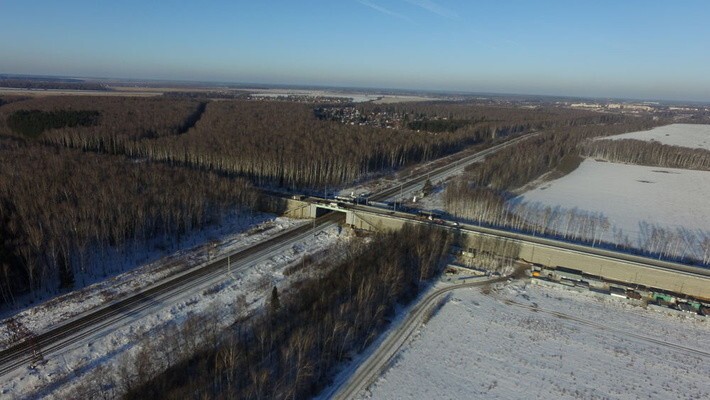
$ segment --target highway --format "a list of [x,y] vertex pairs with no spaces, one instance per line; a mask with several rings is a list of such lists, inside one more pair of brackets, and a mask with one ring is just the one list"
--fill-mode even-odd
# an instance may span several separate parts
[[315,232],[342,222],[343,214],[331,213],[318,218],[314,224],[309,223],[292,228],[274,237],[248,248],[218,259],[199,267],[177,274],[150,286],[135,294],[73,318],[50,330],[38,334],[31,339],[20,342],[0,352],[0,376],[30,364],[33,360],[35,351],[40,351],[44,357],[54,355],[93,339],[174,304],[184,298],[211,286],[223,279],[229,265],[231,272],[239,272],[273,256],[276,251],[304,239]]

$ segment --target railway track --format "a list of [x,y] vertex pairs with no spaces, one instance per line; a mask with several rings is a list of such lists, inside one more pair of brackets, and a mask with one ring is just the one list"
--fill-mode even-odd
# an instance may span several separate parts
[[209,283],[215,276],[223,274],[229,265],[233,265],[233,271],[237,272],[270,255],[272,250],[304,238],[316,228],[322,228],[338,223],[343,217],[341,213],[329,213],[315,220],[314,224],[306,224],[286,231],[274,237],[250,247],[224,257],[198,268],[187,271],[150,286],[140,292],[74,318],[59,326],[38,334],[29,339],[15,344],[0,352],[0,377],[37,359],[39,354],[47,355],[77,343],[101,331],[132,320],[143,312],[161,304],[166,304],[174,294],[184,294],[187,289],[196,288]]
[[407,181],[401,185],[392,187],[370,195],[369,199],[373,201],[391,201],[393,196],[397,196],[400,192],[405,194],[413,190],[417,190],[428,179],[435,181],[443,180],[451,173],[458,170],[462,170],[470,163],[479,161],[503,148],[507,147],[534,136],[536,134],[526,134],[503,142],[481,151],[463,158],[452,163],[437,168],[427,173]]
[[381,217],[405,220],[409,223],[416,224],[433,224],[442,228],[456,232],[471,232],[492,238],[501,238],[509,240],[513,243],[528,244],[543,247],[561,249],[571,253],[587,255],[613,260],[620,260],[632,265],[662,270],[668,270],[685,275],[704,278],[710,278],[710,268],[663,260],[601,247],[595,247],[588,245],[564,241],[531,234],[472,224],[443,220],[439,222],[418,219],[414,214],[401,211],[393,211],[389,209],[371,206],[357,205],[349,205],[350,210],[361,213],[365,215],[370,214]]

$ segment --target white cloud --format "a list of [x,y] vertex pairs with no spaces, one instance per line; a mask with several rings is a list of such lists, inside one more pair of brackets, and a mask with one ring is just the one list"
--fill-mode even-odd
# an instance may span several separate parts
[[413,21],[410,18],[404,15],[390,10],[377,4],[371,2],[367,0],[358,0],[359,3],[372,9],[384,14],[389,15],[401,19],[411,22]]
[[404,0],[411,4],[419,7],[430,12],[449,19],[458,19],[458,14],[440,5],[433,1],[429,0]]

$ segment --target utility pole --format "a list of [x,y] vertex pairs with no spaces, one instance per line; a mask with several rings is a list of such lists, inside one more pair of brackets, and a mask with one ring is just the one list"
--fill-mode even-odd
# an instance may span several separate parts
[[[402,193],[403,188],[403,184],[404,183],[400,182],[400,197],[399,195],[400,208],[401,210],[401,203],[403,200],[403,191]],[[394,203],[397,204],[397,201]]]

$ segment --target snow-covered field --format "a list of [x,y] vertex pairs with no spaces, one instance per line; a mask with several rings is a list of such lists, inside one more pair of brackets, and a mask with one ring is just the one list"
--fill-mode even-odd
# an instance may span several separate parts
[[[284,288],[299,275],[284,275],[285,268],[298,263],[307,255],[322,257],[329,248],[350,238],[348,233],[335,225],[289,247],[284,248],[269,258],[242,272],[234,272],[206,289],[184,294],[179,302],[165,305],[160,312],[140,315],[134,323],[96,334],[87,345],[76,345],[65,350],[61,355],[45,356],[46,361],[33,370],[18,370],[5,376],[0,384],[0,398],[63,398],[67,391],[99,366],[112,372],[123,357],[135,351],[140,338],[153,334],[152,331],[168,324],[180,324],[190,316],[208,313],[216,316],[222,324],[232,323],[238,309],[240,316],[261,306],[270,293],[273,286]],[[73,297],[66,302],[56,302],[53,307],[46,306],[28,310],[18,317],[31,329],[37,332],[49,326],[46,321],[55,321],[57,313],[74,312],[82,308],[81,298],[94,305],[93,298],[101,298],[105,288],[103,284],[96,288],[92,287],[83,292],[81,297]],[[278,218],[275,223],[267,224],[264,230],[257,233],[236,235],[215,248],[210,257],[218,257],[220,253],[237,249],[276,234],[289,226],[293,226],[296,221]],[[140,273],[132,273],[126,284],[129,289],[139,284],[155,280],[153,269],[148,268]],[[202,258],[195,256],[197,261],[208,261],[205,253]]]
[[[696,234],[701,238],[710,236],[710,172],[667,168],[651,167],[602,162],[587,159],[573,172],[559,179],[547,183],[523,194],[517,200],[533,203],[540,203],[547,206],[581,210],[594,213],[600,213],[607,217],[611,226],[601,240],[616,241],[626,235],[632,245],[642,248],[648,244],[654,225],[676,232],[680,230]],[[623,235],[618,235],[618,229],[622,229]]]
[[710,324],[705,320],[633,306],[624,300],[585,292],[579,293],[559,286],[515,283],[486,295],[478,289],[458,290],[397,357],[390,368],[360,398],[385,399],[420,398],[459,399],[485,398],[490,399],[626,398],[633,399],[710,399]]
[[693,148],[698,148],[710,150],[710,125],[690,124],[671,124],[673,125],[662,126],[646,131],[633,132],[609,137],[603,139],[610,139],[614,140],[621,139],[634,139],[646,141],[656,141],[662,144]]
[[351,101],[356,103],[372,101],[381,97],[377,95],[341,94],[343,93],[338,93],[322,91],[311,91],[295,90],[293,91],[266,92],[253,93],[251,97],[262,98],[275,98],[293,96],[325,97],[346,99],[351,99]]
[[406,102],[427,101],[438,100],[437,98],[409,95],[393,95],[374,93],[364,93],[341,91],[319,90],[297,89],[254,89],[252,97],[271,98],[294,96],[323,97],[349,99],[353,102],[357,103],[373,101],[374,103],[385,104]]

